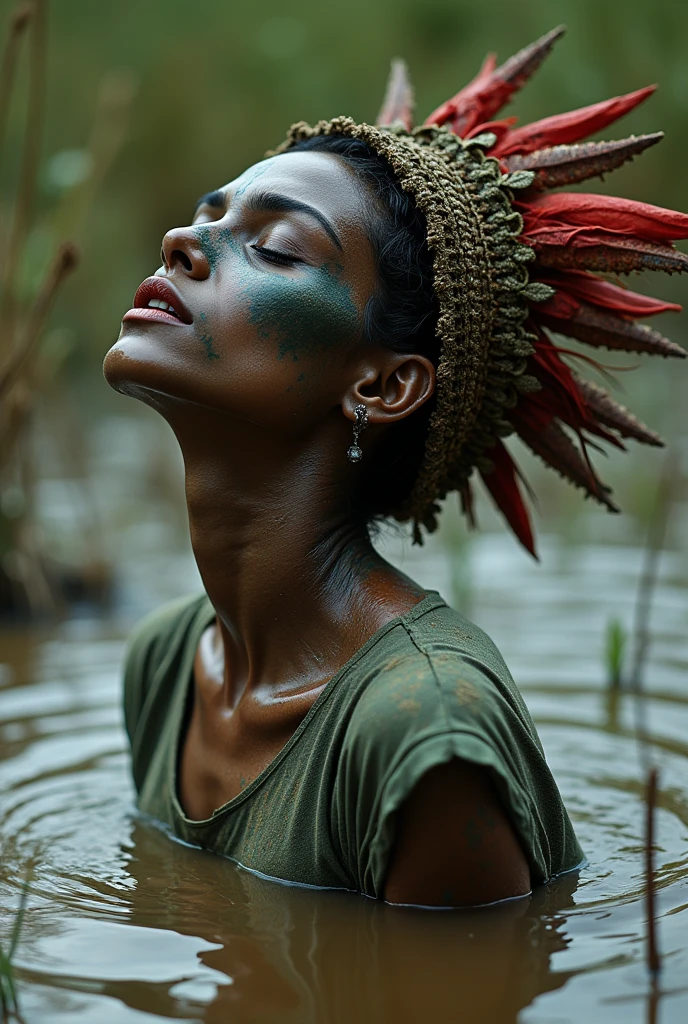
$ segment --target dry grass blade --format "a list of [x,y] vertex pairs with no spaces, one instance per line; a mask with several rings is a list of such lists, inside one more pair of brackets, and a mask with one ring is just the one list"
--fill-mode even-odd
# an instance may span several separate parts
[[58,288],[64,279],[76,266],[78,262],[77,249],[70,243],[64,243],[60,247],[35,300],[20,340],[4,366],[0,371],[0,401],[13,385],[39,337]]
[[0,67],[0,162],[3,154],[7,120],[13,88],[18,54],[20,49],[22,38],[34,13],[34,6],[30,3],[24,3],[19,5],[11,15]]
[[46,65],[47,0],[35,0],[33,17],[31,21],[28,107],[19,187],[14,208],[14,214],[7,253],[3,286],[3,322],[6,332],[6,341],[12,347],[14,336],[14,325],[16,313],[16,280],[32,218],[36,185],[41,152],[45,99]]

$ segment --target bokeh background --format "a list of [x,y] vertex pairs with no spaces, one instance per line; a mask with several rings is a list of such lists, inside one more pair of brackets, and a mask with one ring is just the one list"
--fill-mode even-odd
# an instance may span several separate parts
[[[688,792],[688,434],[685,415],[688,363],[592,352],[617,369],[620,399],[668,439],[667,452],[637,446],[594,459],[626,514],[616,517],[591,504],[513,442],[512,450],[536,492],[540,564],[518,547],[483,494],[478,504],[479,534],[468,534],[450,497],[438,532],[420,551],[391,530],[379,540],[392,559],[479,624],[496,642],[526,699],[589,863],[573,891],[552,889],[507,933],[480,933],[463,914],[387,920],[391,931],[382,930],[374,901],[351,903],[351,917],[320,899],[339,896],[278,887],[172,841],[135,815],[120,703],[124,638],[137,618],[161,603],[200,586],[187,537],[181,460],[170,430],[153,411],[108,390],[100,367],[139,282],[156,269],[163,232],[189,220],[198,195],[227,182],[281,140],[292,121],[342,115],[375,119],[392,57],[406,57],[416,86],[419,120],[472,78],[490,49],[502,60],[563,21],[569,32],[509,109],[523,123],[658,82],[657,94],[604,135],[609,138],[664,129],[666,140],[603,181],[583,185],[687,211],[688,3],[675,0],[293,0],[26,0],[47,13],[44,54],[23,38],[10,106],[0,54],[0,402],[0,943],[7,950],[22,880],[35,870],[16,966],[24,1018],[33,1022],[193,1020],[455,1020],[457,1015],[488,1021],[527,1024],[557,1020],[634,1024],[687,1020]],[[38,341],[9,392],[2,393],[3,373],[57,245],[68,238],[79,244],[81,263],[63,284]],[[647,763],[660,768],[655,852],[662,976],[649,979],[646,969],[645,836]],[[678,303],[687,298],[686,278],[647,275],[631,282],[637,289]],[[688,315],[666,313],[652,324],[688,348]],[[30,215],[20,247],[13,227],[21,201]],[[0,0],[2,41],[15,5]]]
[[[605,181],[584,185],[663,205],[688,209],[685,178],[688,95],[688,5],[668,0],[575,0],[480,0],[350,0],[345,4],[324,4],[311,0],[247,2],[149,0],[145,3],[62,0],[48,4],[46,96],[34,220],[17,273],[20,301],[29,302],[56,242],[70,236],[81,246],[82,263],[61,290],[27,379],[21,442],[3,455],[0,515],[0,558],[10,579],[23,571],[12,548],[19,543],[48,555],[47,581],[61,575],[60,590],[104,592],[117,583],[117,567],[134,544],[185,546],[180,464],[172,439],[153,413],[108,391],[100,365],[139,282],[157,267],[161,238],[168,228],[188,221],[197,196],[232,179],[282,138],[289,123],[346,113],[370,121],[379,109],[391,57],[406,57],[416,88],[419,118],[473,77],[489,49],[502,60],[557,24],[565,22],[569,31],[539,72],[508,109],[524,122],[658,82],[659,92],[604,137],[663,129],[667,139]],[[602,468],[628,514],[621,519],[593,509],[514,446],[540,497],[537,528],[573,542],[642,543],[662,472],[663,454],[645,449],[610,457]],[[682,459],[685,366],[600,352],[603,362],[641,370],[618,373],[622,399],[667,436],[676,452],[674,492],[685,493]],[[7,229],[21,176],[29,70],[21,53],[1,166],[2,224]],[[636,286],[676,302],[686,295],[683,279],[649,278]],[[686,315],[668,314],[653,324],[684,345],[688,334]],[[451,548],[468,544],[451,502],[443,538]],[[479,510],[482,530],[503,529],[487,502]],[[33,605],[51,604],[38,580]],[[5,24],[14,7],[2,2]]]

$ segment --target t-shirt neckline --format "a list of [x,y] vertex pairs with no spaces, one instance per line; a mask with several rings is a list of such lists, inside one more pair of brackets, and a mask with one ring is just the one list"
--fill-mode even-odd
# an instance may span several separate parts
[[215,610],[206,596],[209,607],[200,606],[204,611],[190,627],[190,639],[187,655],[180,676],[182,683],[175,697],[173,740],[171,745],[169,771],[171,800],[174,817],[187,828],[200,830],[216,823],[250,798],[262,784],[279,766],[296,744],[318,711],[326,702],[339,683],[358,662],[390,631],[400,625],[404,625],[439,607],[445,606],[446,602],[436,590],[427,590],[422,598],[406,612],[391,619],[371,635],[367,640],[330,679],[292,735],[278,753],[245,789],[215,810],[209,818],[195,820],[186,816],[178,796],[178,769],[182,738],[192,688],[194,683],[193,664],[198,644],[203,633],[215,618]]

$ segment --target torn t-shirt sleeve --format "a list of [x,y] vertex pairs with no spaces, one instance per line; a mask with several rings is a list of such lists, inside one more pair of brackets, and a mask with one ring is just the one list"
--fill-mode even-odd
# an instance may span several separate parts
[[[534,882],[546,881],[551,875],[550,844],[538,809],[544,800],[553,809],[562,804],[524,704],[510,695],[493,669],[458,651],[415,651],[389,665],[372,680],[359,701],[349,723],[342,748],[333,803],[332,817],[343,859],[355,887],[371,896],[382,898],[395,838],[397,812],[423,775],[432,768],[457,757],[488,769],[530,863]],[[445,814],[453,814],[449,804]]]

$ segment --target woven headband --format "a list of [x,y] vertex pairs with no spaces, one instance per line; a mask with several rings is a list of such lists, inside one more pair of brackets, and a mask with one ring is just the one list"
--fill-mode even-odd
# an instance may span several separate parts
[[502,439],[514,432],[551,467],[613,511],[619,511],[591,465],[585,442],[591,435],[623,448],[622,437],[661,446],[661,439],[599,387],[572,372],[547,330],[573,337],[592,346],[684,357],[685,351],[636,320],[680,306],[645,297],[597,277],[593,271],[621,273],[643,269],[688,271],[688,258],[670,243],[688,236],[688,216],[639,202],[592,194],[551,192],[555,188],[609,172],[662,138],[662,133],[600,143],[575,144],[627,113],[653,91],[652,87],[516,129],[514,119],[490,120],[539,65],[563,30],[559,27],[497,68],[491,55],[474,81],[432,114],[422,127],[412,128],[412,93],[402,61],[394,64],[378,127],[345,118],[293,126],[279,153],[312,136],[338,135],[362,140],[388,163],[398,182],[427,220],[427,243],[432,254],[441,354],[437,372],[436,405],[430,419],[422,465],[408,498],[393,514],[402,521],[412,520],[416,541],[421,539],[420,526],[434,530],[440,502],[452,489],[460,492],[464,511],[472,522],[471,474],[477,469],[497,505],[524,546],[534,554],[532,530],[518,481],[519,473]]

